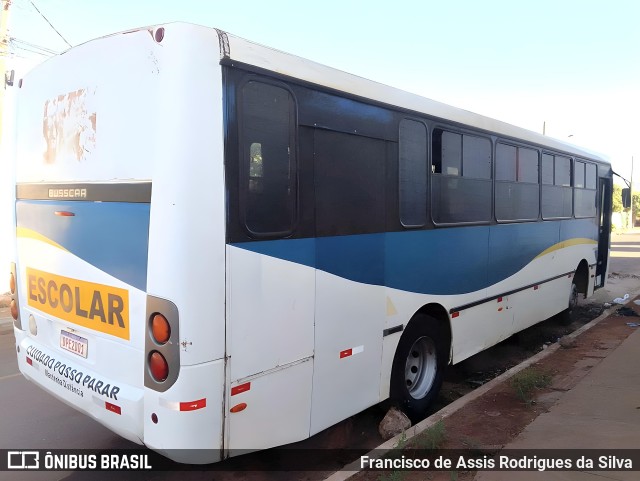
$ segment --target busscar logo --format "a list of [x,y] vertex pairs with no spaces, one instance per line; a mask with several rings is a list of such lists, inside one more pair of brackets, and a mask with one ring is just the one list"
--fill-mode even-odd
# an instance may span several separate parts
[[22,470],[27,469],[39,469],[39,451],[8,451],[7,456],[8,456],[7,463],[8,469],[18,469]]
[[48,189],[48,198],[87,198],[87,188],[70,188],[66,189],[58,188]]

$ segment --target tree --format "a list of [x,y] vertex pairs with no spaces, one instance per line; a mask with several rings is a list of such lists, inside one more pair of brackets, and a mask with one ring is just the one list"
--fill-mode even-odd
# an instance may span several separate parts
[[612,207],[612,211],[621,213],[623,212],[622,201],[622,186],[615,184],[613,186]]

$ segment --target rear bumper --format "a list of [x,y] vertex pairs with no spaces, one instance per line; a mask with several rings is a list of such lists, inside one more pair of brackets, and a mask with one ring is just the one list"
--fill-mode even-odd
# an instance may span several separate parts
[[70,406],[90,416],[122,437],[139,444],[143,444],[143,425],[142,420],[144,396],[143,389],[117,382],[81,365],[68,356],[58,351],[53,351],[29,336],[23,331],[14,329],[17,344],[19,369],[25,377]]
[[135,443],[144,445],[177,462],[200,464],[216,462],[222,458],[223,430],[224,359],[191,366],[181,366],[179,378],[166,392],[158,392],[141,386],[144,366],[140,366],[140,387],[119,383],[79,364],[72,357],[46,347],[20,330],[15,329],[19,369],[25,377],[73,408],[93,418],[117,434]]

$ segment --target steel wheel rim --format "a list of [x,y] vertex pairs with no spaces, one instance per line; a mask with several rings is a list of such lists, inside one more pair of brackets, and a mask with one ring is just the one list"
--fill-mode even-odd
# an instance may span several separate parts
[[405,367],[405,381],[409,394],[415,399],[421,399],[425,397],[433,385],[436,376],[437,368],[437,357],[435,344],[431,338],[425,336],[416,340],[411,347],[407,356]]

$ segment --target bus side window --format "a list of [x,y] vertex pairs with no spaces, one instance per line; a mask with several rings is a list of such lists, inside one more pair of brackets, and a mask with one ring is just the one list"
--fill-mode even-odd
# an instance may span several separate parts
[[472,135],[458,133],[436,128],[432,136],[432,160],[431,201],[433,221],[438,224],[477,222],[488,222],[491,218],[491,143],[489,139]]
[[426,127],[423,123],[408,119],[404,119],[400,122],[399,131],[399,203],[400,219],[403,226],[408,227],[421,227],[425,225],[427,220],[427,132]]
[[571,176],[571,159],[563,156],[547,153],[543,153],[542,158],[542,203],[541,207],[543,219],[562,218],[568,218],[572,216],[573,203],[572,199]]
[[293,231],[296,195],[295,102],[289,91],[276,85],[255,81],[248,81],[242,86],[241,97],[240,168],[241,176],[240,185],[241,209],[246,229],[253,235],[265,237],[285,236]]

